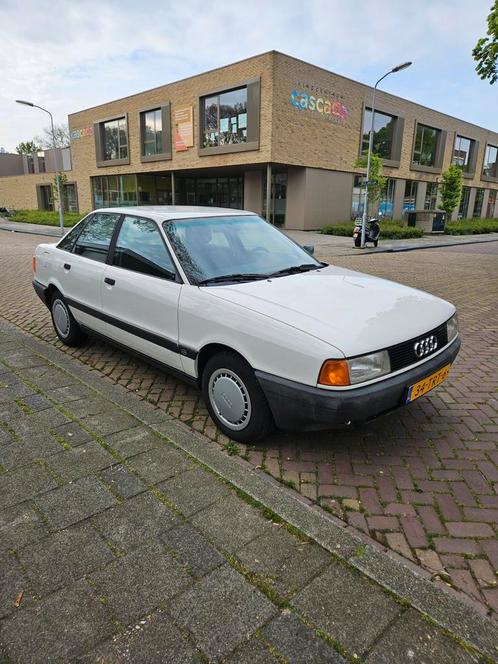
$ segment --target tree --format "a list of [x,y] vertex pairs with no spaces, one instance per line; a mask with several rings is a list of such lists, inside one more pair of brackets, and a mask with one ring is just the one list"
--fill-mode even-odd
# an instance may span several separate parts
[[461,198],[463,183],[463,174],[461,166],[452,164],[442,174],[442,182],[440,187],[441,201],[441,207],[447,214],[447,219],[450,219],[452,213],[459,204]]
[[17,154],[24,155],[31,155],[36,153],[42,149],[37,143],[37,139],[32,140],[19,143],[16,147]]
[[[371,155],[369,180],[368,189],[368,198],[369,214],[376,213],[375,204],[377,204],[386,185],[387,178],[382,175],[382,169],[383,163],[382,158],[373,153]],[[367,168],[367,155],[363,155],[353,164],[357,168]]]
[[43,135],[39,137],[35,137],[35,140],[39,142],[44,149],[49,149],[54,147],[59,148],[63,148],[70,145],[70,134],[68,126],[66,123],[54,124],[54,138],[52,135],[52,131],[50,126],[43,128]]
[[65,186],[67,183],[67,177],[66,173],[60,172],[62,173],[56,173],[53,179],[53,185],[52,189],[53,193],[54,207],[58,207],[57,182],[58,179],[59,181],[60,188],[61,192],[61,196],[64,203],[65,195]]
[[489,79],[490,84],[494,84],[498,79],[498,0],[495,1],[487,20],[488,27],[487,32],[488,37],[480,38],[477,43],[472,52],[473,57],[476,62],[476,70],[481,79],[485,80]]

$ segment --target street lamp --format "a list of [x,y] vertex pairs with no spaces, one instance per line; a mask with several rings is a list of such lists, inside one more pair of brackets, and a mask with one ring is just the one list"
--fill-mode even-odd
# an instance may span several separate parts
[[56,180],[58,204],[59,218],[59,222],[61,233],[61,235],[64,235],[64,227],[62,203],[60,187],[60,175],[58,167],[58,161],[59,162],[55,136],[53,117],[50,111],[31,102],[23,100],[16,100],[16,103],[27,106],[37,108],[47,113],[50,117],[51,125],[52,141],[55,152]]
[[361,248],[365,248],[365,241],[366,227],[368,208],[368,192],[370,172],[371,156],[372,152],[374,128],[375,108],[375,96],[378,84],[385,78],[392,73],[396,73],[411,66],[412,62],[406,62],[394,67],[380,78],[376,83],[373,90],[371,109],[371,126],[369,134],[369,142],[367,160],[366,182],[365,189],[364,198],[363,219],[361,237]]

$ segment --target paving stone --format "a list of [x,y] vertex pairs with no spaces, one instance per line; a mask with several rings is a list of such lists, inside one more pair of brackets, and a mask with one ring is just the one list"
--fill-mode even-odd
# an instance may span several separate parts
[[227,655],[243,642],[276,613],[274,605],[257,589],[246,581],[243,577],[230,567],[223,566],[202,579],[198,584],[178,597],[170,610],[176,622],[191,632],[196,642],[209,658],[217,660]]
[[238,648],[227,658],[223,660],[224,664],[280,664],[281,660],[277,659],[261,641],[257,638],[253,637],[249,641]]
[[187,517],[198,511],[212,504],[230,493],[229,488],[213,475],[202,468],[194,467],[193,469],[157,485],[157,488]]
[[416,664],[434,663],[441,664],[477,664],[480,660],[465,650],[439,629],[425,621],[415,610],[410,609],[397,619],[382,636],[365,660],[367,664],[391,664],[395,662],[412,662]]
[[161,534],[160,538],[167,548],[173,551],[182,564],[186,564],[193,575],[197,577],[204,576],[226,562],[226,558],[210,544],[205,537],[198,532],[189,524],[185,524],[169,530]]
[[201,658],[198,652],[185,638],[172,622],[171,618],[165,612],[157,612],[130,626],[111,640],[105,642],[89,653],[77,659],[78,664],[200,664],[205,660]]
[[24,501],[49,491],[58,485],[45,468],[38,464],[32,464],[32,465],[13,470],[0,475],[0,505],[5,508]]
[[163,446],[158,448],[146,451],[130,459],[130,467],[137,472],[140,477],[150,484],[154,484],[189,470],[196,468],[195,464],[186,457],[186,455],[169,446]]
[[136,426],[138,422],[135,418],[121,410],[117,409],[110,410],[108,407],[105,412],[93,415],[86,416],[81,420],[84,425],[99,435],[104,437]]
[[45,525],[38,514],[34,511],[31,504],[27,502],[24,502],[0,511],[0,553],[10,550],[15,550],[20,548],[31,542],[36,542],[47,534],[47,530]]
[[0,591],[0,618],[4,617],[17,610],[14,605],[19,593],[23,593],[23,600],[25,600],[24,595],[29,587],[28,581],[13,555],[7,554],[0,554],[0,568],[1,572]]
[[75,418],[80,419],[89,415],[96,415],[105,412],[108,405],[105,400],[97,400],[94,398],[84,398],[86,399],[72,400],[65,402],[65,406]]
[[102,532],[106,540],[110,540],[113,544],[123,551],[127,551],[139,546],[145,541],[159,536],[162,532],[179,524],[179,518],[160,501],[148,492],[129,499],[123,503],[94,517],[93,522],[98,529]]
[[362,576],[339,564],[334,563],[293,598],[292,605],[310,621],[353,654],[362,657],[387,626],[400,612],[400,606],[390,597]]
[[34,459],[33,452],[21,441],[15,441],[8,445],[0,445],[0,466],[6,471],[33,463]]
[[24,397],[23,401],[32,411],[36,412],[47,409],[52,407],[53,405],[50,401],[43,396],[39,394],[35,394],[33,395]]
[[54,430],[58,436],[62,436],[63,439],[73,447],[81,445],[93,440],[92,436],[75,422],[67,422],[67,423],[54,427]]
[[48,430],[39,430],[22,436],[22,442],[32,450],[33,456],[35,458],[46,458],[52,455],[61,453],[64,449],[60,443],[50,434]]
[[12,662],[28,662],[32,664],[46,664],[50,662],[68,662],[86,651],[96,643],[110,637],[117,629],[112,620],[112,614],[102,604],[84,581],[80,581],[72,586],[51,595],[34,606],[11,615],[2,622],[0,634],[0,642]]
[[164,442],[157,436],[151,433],[150,429],[141,426],[128,429],[115,434],[106,436],[106,442],[124,458],[131,457],[141,453],[164,445]]
[[[48,390],[46,395],[49,395],[60,403],[67,403],[73,401],[89,401],[93,398],[95,398],[95,393],[87,387],[78,383],[70,385]],[[101,406],[105,409],[105,405]],[[72,408],[72,406],[68,408]]]
[[270,584],[279,595],[288,595],[297,591],[307,584],[322,569],[331,562],[330,554],[315,544],[302,542],[289,533],[285,528],[277,528],[255,539],[237,552],[237,558],[249,569]]
[[70,422],[70,418],[56,408],[52,407],[51,408],[43,410],[37,413],[36,412],[36,416],[32,416],[38,421],[38,427],[41,421],[44,426],[54,428]]
[[117,617],[126,624],[148,613],[192,584],[193,580],[184,569],[180,563],[164,550],[160,543],[155,542],[116,560],[99,572],[90,575],[91,580],[96,584],[99,594],[105,597]]
[[124,498],[129,498],[146,491],[147,489],[146,485],[139,479],[131,473],[121,464],[116,464],[111,467],[107,468],[100,472],[101,479],[113,489],[113,491],[119,494]]
[[79,578],[112,560],[114,556],[98,534],[88,523],[81,523],[58,532],[19,552],[19,557],[31,580],[32,585],[38,594],[44,595],[71,584]]
[[278,651],[279,655],[283,656],[288,664],[308,664],[312,662],[327,664],[345,664],[346,660],[324,640],[317,636],[313,630],[303,624],[301,620],[294,614],[288,612],[278,616],[260,630],[262,638]]
[[257,509],[243,502],[235,496],[230,495],[193,516],[191,522],[212,541],[222,549],[232,553],[240,549],[254,538],[267,532],[272,528],[271,522],[265,519]]
[[114,459],[100,444],[95,441],[91,441],[70,450],[64,450],[62,454],[55,455],[50,458],[48,463],[51,469],[66,482],[71,482],[77,479],[111,466],[116,463]]
[[62,529],[98,513],[116,504],[116,499],[95,477],[86,477],[38,497],[37,504],[43,513],[56,528]]

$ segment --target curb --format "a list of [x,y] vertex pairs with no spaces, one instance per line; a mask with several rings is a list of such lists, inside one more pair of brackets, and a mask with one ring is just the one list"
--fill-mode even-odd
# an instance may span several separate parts
[[[2,231],[16,233],[35,235],[58,238],[62,237],[59,232],[53,232],[42,228],[42,230],[38,231],[27,229],[22,229],[3,226],[0,225],[0,230]],[[64,229],[66,231],[70,229]]]
[[346,254],[348,256],[367,255],[365,254],[390,253],[405,252],[417,250],[440,248],[445,248],[449,247],[483,243],[498,242],[498,238],[494,237],[495,238],[484,238],[476,240],[465,240],[454,242],[439,243],[427,244],[420,246],[393,247],[385,249],[375,250],[377,249],[371,249],[366,252]]
[[403,601],[407,602],[430,620],[494,661],[498,658],[498,624],[478,611],[471,600],[466,601],[455,591],[440,583],[432,581],[428,573],[383,547],[308,501],[262,471],[257,469],[241,458],[226,455],[217,444],[166,414],[121,386],[116,385],[46,342],[39,340],[2,319],[0,329],[61,369],[72,375],[116,405],[129,412],[144,424],[166,436],[171,443],[260,504],[268,508],[345,563],[368,577]]

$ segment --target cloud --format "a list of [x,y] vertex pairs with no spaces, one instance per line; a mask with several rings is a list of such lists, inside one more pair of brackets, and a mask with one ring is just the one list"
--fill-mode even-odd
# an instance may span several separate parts
[[414,59],[415,67],[389,80],[390,91],[497,130],[496,90],[476,77],[471,56],[472,45],[484,31],[490,0],[419,0],[415,3],[397,0],[343,2],[339,0],[254,0],[250,2],[219,0],[210,4],[203,0],[164,1],[160,3],[138,3],[128,0],[0,0],[0,23],[2,27],[2,57],[0,65],[0,145],[12,150],[18,142],[39,134],[47,122],[43,113],[13,104],[14,98],[27,98],[53,111],[56,121],[63,122],[69,113],[119,97],[131,94],[274,48],[364,82],[370,82],[399,61]]

